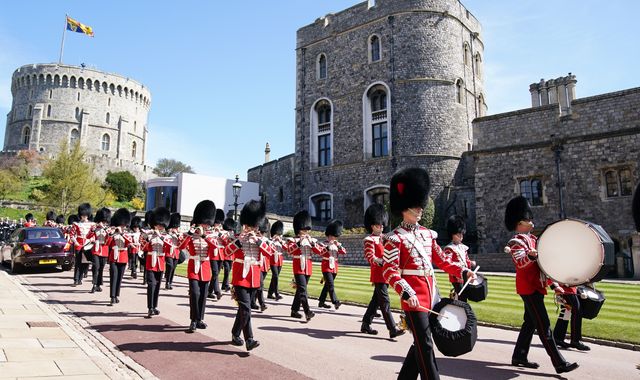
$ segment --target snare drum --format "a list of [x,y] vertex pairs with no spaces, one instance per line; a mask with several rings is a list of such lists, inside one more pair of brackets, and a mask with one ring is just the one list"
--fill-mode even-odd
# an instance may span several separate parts
[[541,234],[537,244],[538,256],[537,262],[540,268],[547,276],[561,284],[575,286],[600,280],[607,272],[609,268],[603,265],[605,257],[613,254],[614,247],[613,242],[609,236],[599,225],[576,219],[566,219],[548,225]]
[[475,302],[479,302],[485,300],[487,296],[488,292],[488,288],[487,279],[483,276],[479,274],[476,274],[476,278],[470,281],[467,287],[464,291],[464,293],[467,297],[467,299]]
[[443,355],[453,357],[459,356],[470,352],[474,347],[477,337],[477,321],[475,315],[468,303],[448,298],[444,298],[432,308],[432,310],[442,315],[437,315],[432,313],[428,316],[434,342],[438,349]]
[[588,319],[592,319],[596,318],[605,301],[605,298],[603,293],[595,289],[585,286],[579,286],[577,289],[577,294],[580,301],[580,305],[581,313],[582,317]]

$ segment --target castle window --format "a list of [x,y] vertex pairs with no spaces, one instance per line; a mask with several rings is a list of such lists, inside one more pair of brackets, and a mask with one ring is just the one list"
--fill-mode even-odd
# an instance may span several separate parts
[[93,90],[93,82],[89,77],[86,82],[87,89],[89,90]]
[[48,105],[47,108],[47,117],[51,117],[52,106],[50,105]]
[[317,101],[312,109],[311,120],[310,157],[311,165],[319,167],[332,165],[332,141],[333,135],[332,104],[326,99],[322,99]]
[[480,77],[482,76],[481,68],[481,64],[482,60],[480,54],[478,53],[476,53],[474,63],[475,63],[474,67],[474,71],[477,76]]
[[539,206],[543,205],[543,190],[542,183],[541,179],[537,178],[530,178],[526,179],[520,180],[520,195],[528,199],[529,203],[533,206]]
[[280,203],[282,203],[284,200],[284,196],[283,187],[281,186],[279,187],[278,198]]
[[72,149],[77,143],[78,143],[80,138],[80,134],[78,130],[79,129],[73,129],[71,130],[70,135],[69,144]]
[[135,133],[137,130],[137,123],[138,122],[134,121],[134,128],[133,129]]
[[372,204],[378,204],[385,205],[389,200],[389,186],[385,185],[376,185],[369,188],[364,191],[364,211]]
[[80,121],[80,111],[79,107],[76,107],[75,110],[75,117],[77,121]]
[[60,76],[56,74],[54,77],[54,86],[60,86]]
[[471,56],[469,44],[466,42],[464,42],[463,47],[463,55],[464,65],[467,66],[470,64],[471,60]]
[[49,73],[46,77],[46,84],[49,86],[53,85],[52,84],[52,77]]
[[52,99],[52,90],[49,90],[49,99]]
[[73,76],[71,76],[70,81],[70,87],[72,88],[76,88],[77,82],[75,77]]
[[132,142],[131,154],[132,158],[136,158],[137,143],[135,142],[136,141]]
[[106,114],[105,120],[106,124],[110,124],[110,114],[108,111]]
[[101,144],[101,149],[104,151],[109,151],[110,149],[110,137],[109,135],[105,133],[102,137]]
[[22,135],[22,142],[24,145],[28,145],[30,141],[30,134],[31,132],[30,127],[26,126],[27,127],[24,127]]
[[390,132],[389,127],[390,123],[389,116],[389,103],[388,90],[386,86],[381,84],[373,85],[365,94],[364,101],[364,152],[365,158],[389,156],[390,148]]
[[78,86],[80,89],[84,89],[85,83],[84,79],[82,77],[78,79]]
[[607,198],[611,198],[625,196],[631,196],[633,191],[632,185],[633,181],[630,168],[628,167],[621,167],[608,169],[604,173],[606,192]]
[[62,80],[62,87],[68,87],[68,77],[65,75],[63,75]]
[[376,35],[374,35],[370,37],[369,42],[369,62],[376,62],[381,60],[381,47],[380,38]]
[[455,83],[456,89],[456,102],[460,104],[464,103],[463,102],[463,83],[462,79],[457,79]]
[[80,101],[80,92],[78,92],[77,95],[77,101]]
[[108,98],[108,106],[112,105],[111,104],[111,98]]
[[332,194],[328,193],[321,193],[310,196],[309,204],[310,214],[313,219],[320,221],[328,221],[333,218],[332,205]]
[[478,111],[478,117],[482,117],[486,115],[485,114],[486,105],[484,101],[484,98],[482,94],[481,93],[478,97],[477,101]]
[[321,54],[318,56],[317,63],[317,79],[326,79],[327,75],[327,59],[325,54]]
[[33,109],[31,104],[30,106],[29,104],[28,109],[27,117],[31,117],[32,115],[32,113]]
[[330,164],[330,159],[331,143],[329,138],[330,134],[318,135],[318,167],[327,166]]

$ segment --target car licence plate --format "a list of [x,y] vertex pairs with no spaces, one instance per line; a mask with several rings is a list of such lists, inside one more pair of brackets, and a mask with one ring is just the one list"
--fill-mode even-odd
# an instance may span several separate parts
[[55,259],[42,259],[44,260],[39,260],[39,264],[56,264],[57,262],[57,260]]

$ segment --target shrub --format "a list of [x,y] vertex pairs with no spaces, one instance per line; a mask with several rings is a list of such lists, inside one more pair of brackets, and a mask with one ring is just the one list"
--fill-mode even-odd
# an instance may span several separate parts
[[105,187],[113,192],[118,201],[130,201],[136,194],[138,190],[138,183],[135,177],[128,171],[124,171],[120,172],[108,172],[105,181]]

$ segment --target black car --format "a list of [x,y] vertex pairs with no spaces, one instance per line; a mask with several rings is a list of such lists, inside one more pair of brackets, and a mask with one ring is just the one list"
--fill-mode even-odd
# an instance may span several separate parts
[[0,259],[4,262],[10,262],[11,266],[12,272],[16,273],[25,268],[48,266],[61,266],[64,271],[71,270],[73,263],[73,254],[71,250],[71,244],[68,243],[60,229],[49,227],[30,227],[26,228],[20,228],[15,231],[0,249]]

